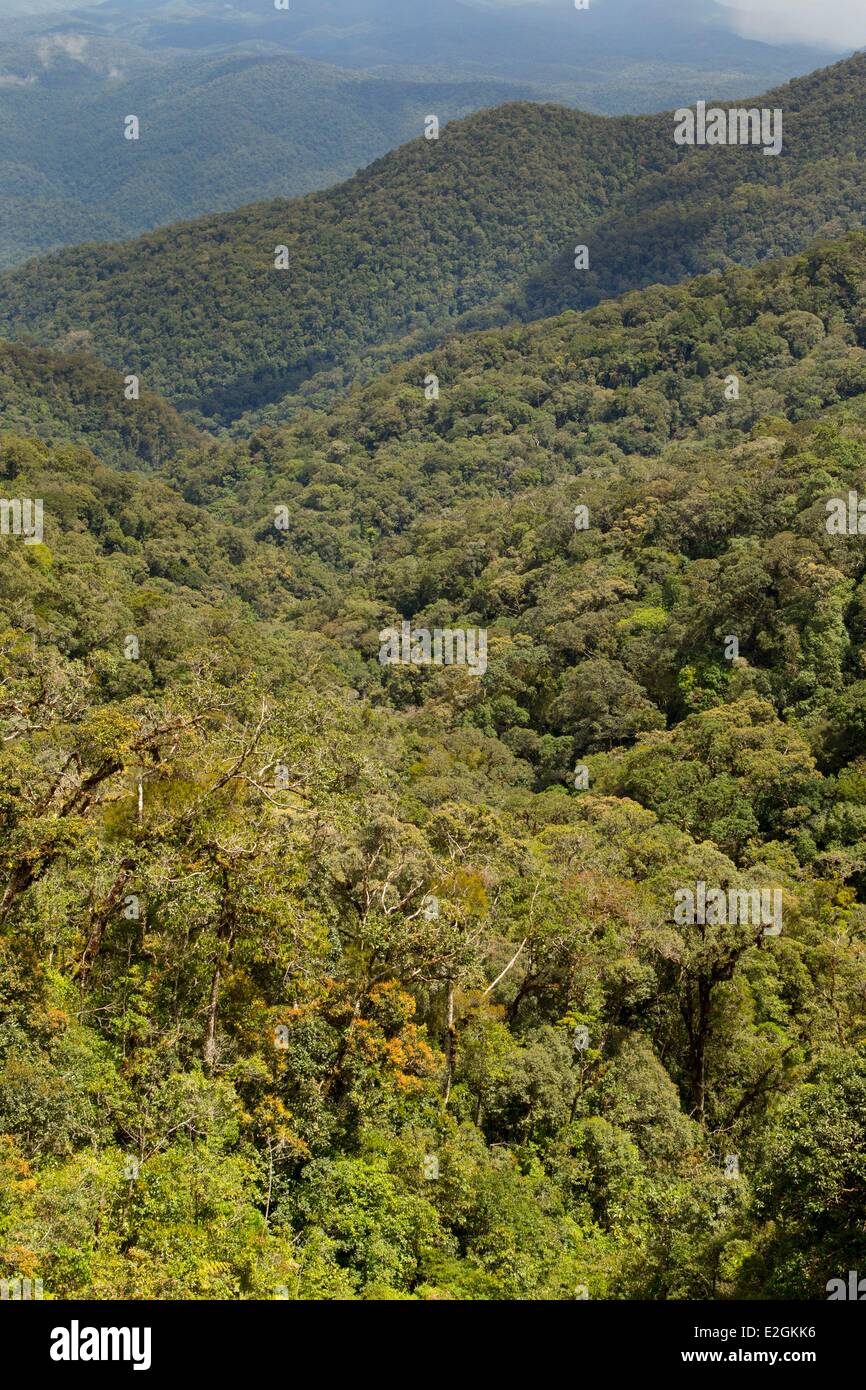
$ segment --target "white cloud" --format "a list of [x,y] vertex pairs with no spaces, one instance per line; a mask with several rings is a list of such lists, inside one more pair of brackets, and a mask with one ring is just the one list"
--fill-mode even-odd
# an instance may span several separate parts
[[[732,27],[743,36],[771,43],[803,42],[836,51],[866,46],[866,0],[716,0],[730,12]],[[464,0],[464,2],[486,8],[539,4],[569,6],[572,0]],[[591,7],[604,5],[611,12],[619,8],[620,0],[590,0]]]
[[734,27],[744,36],[772,43],[806,42],[838,51],[866,46],[866,5],[863,0],[719,0],[722,4],[731,10]]
[[87,45],[87,39],[84,35],[71,34],[56,34],[40,39],[36,45],[37,54],[44,67],[50,67],[58,51],[64,54],[75,61],[83,61]]

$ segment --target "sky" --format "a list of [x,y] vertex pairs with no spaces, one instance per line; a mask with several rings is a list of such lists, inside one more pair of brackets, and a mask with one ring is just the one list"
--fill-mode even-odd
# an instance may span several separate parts
[[842,49],[866,46],[866,0],[718,0],[732,11],[733,26],[744,36],[772,43],[807,42]]
[[[787,44],[793,42],[802,42],[837,50],[866,47],[866,0],[715,0],[720,5],[731,12],[731,27],[744,36],[770,43]],[[567,5],[570,0],[481,0],[488,5],[511,6],[532,3],[551,5]],[[595,3],[614,6],[617,0],[590,0],[590,7]]]

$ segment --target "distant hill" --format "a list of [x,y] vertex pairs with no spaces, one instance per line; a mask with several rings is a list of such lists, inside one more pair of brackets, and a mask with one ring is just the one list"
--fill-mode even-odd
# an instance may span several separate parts
[[[112,366],[138,372],[151,388],[215,421],[230,421],[245,410],[277,399],[323,373],[336,390],[368,355],[372,365],[402,338],[489,301],[527,274],[611,202],[647,164],[661,168],[675,157],[668,122],[646,118],[613,120],[548,106],[511,104],[445,127],[438,141],[418,138],[334,189],[294,201],[278,200],[162,230],[126,244],[83,246],[32,262],[0,278],[0,323],[11,337],[29,331],[41,342],[63,347],[71,334]],[[288,246],[289,270],[275,270],[275,247]]]
[[[755,100],[784,110],[784,149],[776,159],[755,148],[682,148],[673,143],[673,115],[610,119],[556,107],[513,103],[444,127],[438,142],[417,138],[332,190],[294,201],[278,200],[170,228],[122,245],[84,246],[43,258],[0,277],[0,328],[10,338],[30,333],[38,342],[63,349],[71,340],[118,369],[137,372],[148,386],[211,424],[230,424],[249,412],[280,419],[305,402],[322,403],[389,361],[430,346],[456,327],[474,327],[586,305],[626,288],[798,250],[818,235],[831,236],[862,224],[866,206],[861,170],[866,143],[865,56],[860,55]],[[590,247],[590,270],[572,268],[575,243]],[[275,249],[288,247],[288,269],[275,269]]]
[[537,318],[569,307],[582,307],[640,284],[674,281],[705,270],[796,252],[816,233],[831,237],[864,220],[862,166],[866,150],[866,53],[847,61],[799,79],[746,105],[780,107],[784,114],[784,144],[780,158],[764,158],[760,150],[696,150],[674,170],[650,171],[633,185],[626,198],[599,217],[584,239],[592,242],[590,272],[575,276],[571,255],[563,253],[528,279],[520,294],[504,307],[503,317]]
[[587,11],[577,12],[571,0],[437,0],[432,8],[428,0],[291,0],[288,9],[278,11],[258,0],[237,0],[230,6],[214,0],[112,0],[84,12],[93,29],[154,49],[179,48],[193,51],[255,43],[284,47],[308,59],[397,77],[413,72],[448,80],[478,76],[533,82],[551,98],[602,114],[645,113],[707,96],[728,97],[768,88],[839,56],[832,48],[768,44],[745,39],[733,31],[730,11],[713,0],[593,0]]
[[[342,71],[279,51],[193,54],[142,50],[119,38],[103,37],[82,21],[72,28],[53,27],[38,36],[0,43],[0,266],[11,265],[41,251],[79,241],[125,237],[164,224],[275,195],[294,196],[341,181],[379,155],[422,132],[425,117],[433,111],[443,122],[516,97],[534,96],[532,84],[494,80],[415,80]],[[139,116],[140,139],[124,139],[124,117]]]

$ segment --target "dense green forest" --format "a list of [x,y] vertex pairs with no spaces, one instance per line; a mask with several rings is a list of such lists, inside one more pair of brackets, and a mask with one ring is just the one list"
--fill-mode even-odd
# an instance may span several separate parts
[[[352,381],[443,338],[447,331],[583,307],[625,289],[798,251],[817,235],[835,236],[862,223],[865,206],[861,170],[866,138],[863,86],[866,58],[861,55],[756,99],[756,104],[784,110],[784,148],[779,158],[765,158],[762,148],[685,148],[672,143],[673,115],[610,119],[550,106],[513,103],[445,126],[438,141],[419,137],[334,189],[293,201],[279,200],[180,225],[123,244],[80,247],[35,260],[0,277],[0,330],[58,348],[79,340],[116,369],[131,372],[203,423],[230,424],[255,410],[255,420],[277,422],[305,403],[325,405]],[[576,244],[589,247],[589,270],[573,269]],[[287,268],[277,268],[278,247],[286,247]],[[566,249],[569,271],[555,257]]]
[[[866,646],[866,571],[860,534],[831,534],[826,503],[862,488],[866,462],[866,233],[780,261],[637,291],[577,314],[456,337],[354,391],[346,401],[229,443],[183,434],[171,409],[123,397],[123,381],[87,359],[47,357],[44,400],[32,350],[8,349],[2,359],[17,400],[0,442],[5,492],[45,500],[42,542],[6,537],[0,548],[0,826],[0,1273],[41,1278],[51,1297],[372,1299],[824,1298],[827,1281],[866,1262]],[[381,664],[380,632],[398,621],[488,630],[488,671]],[[782,892],[784,929],[678,922],[675,892],[695,882]]]
[[198,440],[197,432],[164,400],[143,388],[134,399],[131,394],[136,388],[118,373],[83,353],[65,354],[22,344],[0,342],[0,431],[37,435],[47,442],[74,441],[86,443],[105,462],[119,468],[157,468],[171,458],[182,447]]
[[529,279],[514,300],[504,306],[506,315],[534,318],[570,307],[582,307],[638,285],[673,281],[712,268],[753,263],[770,256],[790,254],[804,247],[816,233],[832,236],[862,224],[864,215],[861,169],[866,149],[866,54],[861,53],[844,62],[799,79],[748,104],[782,109],[784,120],[783,150],[780,158],[765,158],[761,149],[733,148],[716,160],[712,149],[698,150],[672,173],[650,173],[618,207],[600,216],[584,240],[591,241],[594,254],[589,273],[575,276],[572,256],[560,256]]
[[[440,315],[460,315],[530,272],[571,234],[574,224],[600,211],[655,149],[657,163],[669,162],[673,148],[668,121],[656,128],[650,119],[610,120],[548,106],[514,103],[443,128],[437,141],[420,137],[333,189],[295,201],[280,200],[166,229],[125,244],[84,246],[39,259],[0,278],[0,326],[16,337],[29,332],[46,345],[65,345],[70,333],[85,335],[98,358],[140,375],[149,386],[206,417],[230,420],[252,404],[267,402],[321,374],[335,388],[366,353],[374,361],[391,341],[426,328]],[[275,248],[288,247],[288,269],[275,269]]]

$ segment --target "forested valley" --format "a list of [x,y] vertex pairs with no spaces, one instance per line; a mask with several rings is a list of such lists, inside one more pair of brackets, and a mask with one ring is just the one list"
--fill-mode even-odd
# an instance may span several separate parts
[[[290,419],[258,419],[236,440],[208,433],[173,407],[205,374],[235,380],[227,341],[181,379],[168,364],[130,398],[121,357],[55,339],[82,326],[81,311],[0,353],[0,464],[5,494],[44,502],[44,531],[0,543],[0,1273],[42,1280],[48,1297],[86,1299],[821,1299],[831,1279],[866,1262],[866,594],[860,504],[866,461],[866,233],[855,232],[749,268],[731,264],[541,319],[452,335],[314,410],[295,400]],[[487,670],[381,661],[381,633],[406,621],[416,628],[485,630]],[[783,925],[681,921],[676,891],[699,883],[780,894]],[[66,305],[108,303],[114,249],[54,257]],[[167,363],[171,336],[157,313],[152,330]],[[589,119],[545,110],[537,122]]]

